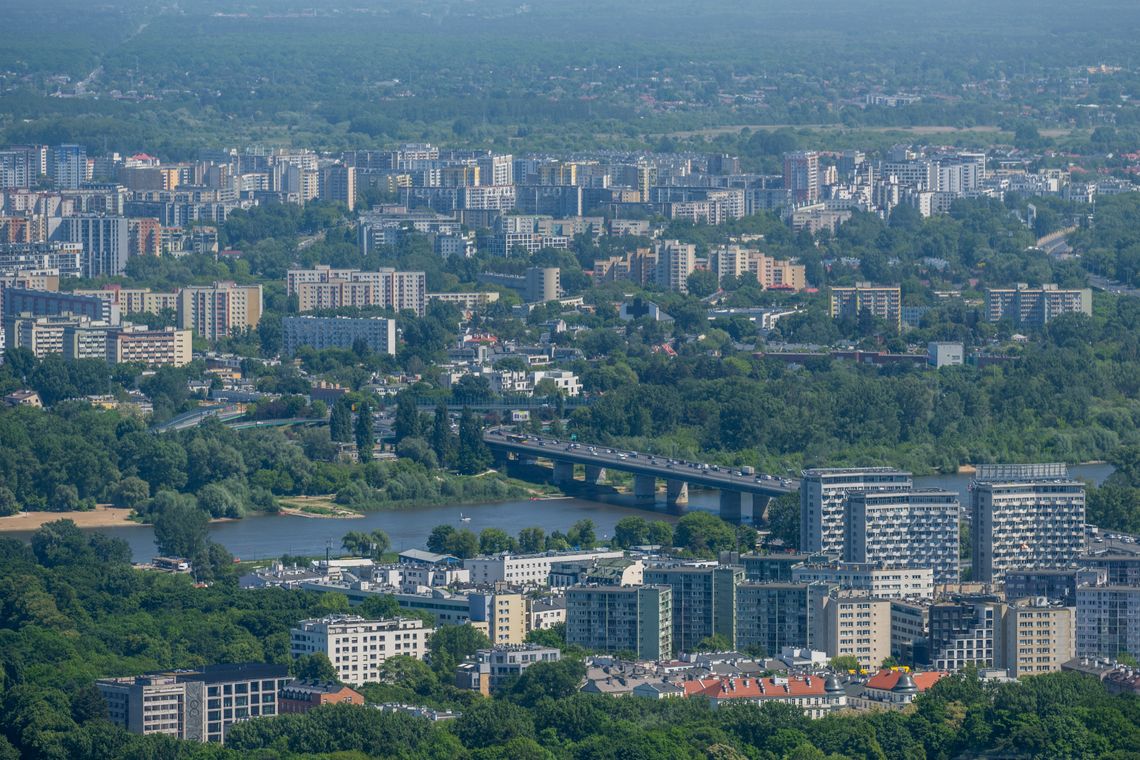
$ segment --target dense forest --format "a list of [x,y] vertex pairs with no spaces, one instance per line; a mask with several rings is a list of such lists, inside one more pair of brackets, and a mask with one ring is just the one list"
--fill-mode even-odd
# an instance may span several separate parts
[[[453,665],[488,641],[468,627],[444,627],[433,637],[429,664],[400,657],[386,663],[384,681],[362,689],[369,700],[423,704],[460,711],[462,717],[446,723],[348,706],[329,706],[304,714],[248,721],[230,729],[227,748],[176,741],[164,736],[136,737],[106,722],[106,707],[92,682],[99,677],[218,662],[288,662],[288,628],[301,618],[347,610],[345,596],[271,589],[239,591],[229,565],[210,588],[195,588],[188,577],[132,570],[126,545],[61,521],[44,526],[28,544],[0,538],[0,758],[50,760],[182,758],[344,758],[601,760],[605,759],[896,760],[976,756],[1126,759],[1140,754],[1140,703],[1132,696],[1109,696],[1096,680],[1073,674],[1052,674],[1001,685],[982,685],[971,670],[942,680],[909,711],[833,716],[811,722],[790,706],[735,706],[712,710],[698,700],[648,700],[575,694],[581,676],[580,651],[567,650],[564,662],[537,665],[489,699],[451,686]],[[294,665],[299,674],[328,675],[329,663],[310,657]],[[377,596],[367,614],[391,614],[391,600]],[[542,640],[557,644],[557,633],[543,632]]]

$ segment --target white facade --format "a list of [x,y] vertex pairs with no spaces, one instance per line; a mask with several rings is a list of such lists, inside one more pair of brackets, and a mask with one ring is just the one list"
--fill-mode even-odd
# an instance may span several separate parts
[[396,320],[382,318],[316,317],[312,316],[290,316],[282,319],[283,337],[283,355],[293,356],[301,347],[308,346],[318,350],[329,348],[351,349],[358,340],[363,340],[374,353],[392,355],[396,354]]
[[490,584],[498,582],[505,582],[517,585],[549,585],[551,566],[554,562],[585,561],[624,557],[624,551],[599,551],[573,552],[515,555],[482,556],[464,560],[464,567],[470,571],[472,584]]
[[866,592],[875,597],[889,599],[933,599],[934,576],[932,568],[886,568],[879,564],[840,563],[817,565],[806,564],[792,568],[791,574],[793,583],[823,583],[848,589]]
[[845,558],[848,562],[880,563],[886,568],[933,569],[934,583],[949,584],[959,582],[959,525],[960,507],[956,493],[934,489],[924,490],[851,493],[848,497],[846,524]]
[[327,656],[343,682],[357,684],[379,681],[381,667],[388,658],[402,655],[422,660],[427,651],[427,642],[435,629],[424,627],[423,621],[400,618],[385,620],[369,620],[356,616],[331,616],[326,618],[305,620],[291,630],[291,653],[294,658],[320,652]]
[[801,550],[811,553],[824,553],[837,556],[843,556],[845,539],[844,516],[847,494],[852,492],[879,490],[910,490],[912,486],[912,474],[892,468],[879,467],[871,468],[814,469],[803,471],[800,490],[801,504],[800,535]]

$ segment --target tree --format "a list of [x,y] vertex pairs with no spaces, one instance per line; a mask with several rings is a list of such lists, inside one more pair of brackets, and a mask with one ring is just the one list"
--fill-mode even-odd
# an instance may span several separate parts
[[512,701],[527,707],[533,707],[542,699],[564,699],[577,693],[585,677],[585,665],[578,659],[563,659],[556,662],[539,662],[531,665],[510,685],[508,697]]
[[717,633],[704,638],[696,646],[694,651],[699,652],[721,652],[732,651],[733,647],[732,641],[722,634]]
[[150,495],[149,485],[143,479],[133,476],[128,476],[120,481],[113,493],[112,503],[116,506],[138,510],[143,506]]
[[367,401],[362,401],[359,405],[354,433],[358,456],[361,462],[367,462],[371,460],[373,447],[375,440],[373,430],[371,407]]
[[0,485],[0,517],[13,515],[18,513],[20,509],[19,503],[13,493],[8,487]]
[[161,555],[194,559],[206,550],[208,531],[208,516],[194,504],[183,497],[164,508],[154,523],[155,542]]
[[769,522],[770,538],[775,539],[780,539],[786,548],[799,548],[799,532],[800,510],[799,495],[793,493],[777,497],[769,502]]
[[690,294],[699,298],[703,298],[716,292],[718,286],[716,274],[709,270],[697,270],[689,274],[687,281],[687,289]]
[[334,404],[330,414],[329,431],[331,440],[338,442],[348,442],[353,440],[351,402],[346,396],[342,396]]
[[567,539],[571,545],[584,548],[592,548],[597,544],[597,540],[594,522],[588,518],[584,518],[574,523],[567,535]]
[[618,521],[614,530],[614,543],[621,548],[644,545],[649,543],[649,522],[640,516],[627,516]]
[[321,652],[298,656],[291,664],[290,670],[297,679],[326,682],[339,682],[339,675],[326,654]]
[[734,549],[736,542],[736,534],[733,526],[708,512],[692,512],[682,517],[678,522],[674,534],[674,545],[700,556],[710,556],[722,551]]
[[861,666],[857,658],[851,655],[843,655],[831,658],[829,662],[829,667],[836,672],[848,672],[852,671],[857,672],[861,670]]
[[543,528],[537,526],[520,529],[518,536],[518,543],[519,551],[526,553],[535,553],[543,551],[545,547],[545,532]]
[[498,554],[504,552],[513,552],[517,551],[518,547],[517,543],[503,530],[496,528],[484,528],[479,535],[479,554]]
[[445,553],[453,555],[461,559],[466,559],[476,556],[479,552],[479,539],[472,531],[465,529],[455,531],[448,536],[445,546]]
[[435,409],[431,434],[431,445],[441,466],[447,466],[451,461],[454,455],[449,413],[446,405],[441,401]]
[[457,531],[453,526],[445,524],[440,524],[433,528],[427,540],[427,546],[429,550],[438,554],[445,554],[449,551],[448,546],[451,536]]
[[397,442],[406,437],[416,436],[420,435],[420,418],[414,398],[409,391],[398,395],[394,426],[394,434]]
[[673,546],[674,540],[674,528],[670,523],[663,521],[655,521],[649,524],[647,537],[649,545],[657,545],[665,547],[669,547]]
[[452,679],[456,667],[466,658],[481,649],[490,647],[491,643],[486,635],[469,624],[461,625],[443,625],[438,628],[429,641],[430,663],[433,671],[442,678]]
[[456,468],[461,474],[472,475],[482,473],[491,465],[491,457],[490,452],[483,440],[482,426],[468,407],[464,407],[461,414],[459,426],[459,437],[456,461]]
[[342,545],[345,550],[356,556],[378,558],[390,549],[391,543],[390,539],[384,531],[378,529],[369,533],[354,531],[347,533],[342,540]]
[[534,724],[530,713],[522,707],[503,700],[482,700],[465,709],[462,714],[454,723],[454,729],[456,734],[467,748],[480,748],[503,744],[517,738],[534,738]]

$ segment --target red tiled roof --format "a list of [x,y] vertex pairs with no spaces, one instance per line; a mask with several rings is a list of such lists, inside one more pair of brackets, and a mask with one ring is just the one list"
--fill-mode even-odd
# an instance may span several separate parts
[[820,677],[810,677],[806,678],[790,677],[786,679],[788,687],[772,678],[756,678],[738,677],[732,678],[698,679],[684,682],[686,696],[703,696],[713,699],[754,699],[771,698],[775,699],[808,696],[825,696],[825,679]]
[[[888,691],[894,688],[902,672],[900,671],[885,669],[870,678],[866,684],[867,688]],[[931,672],[916,672],[911,674],[920,692],[927,690],[944,677],[951,675],[947,672],[929,671]]]

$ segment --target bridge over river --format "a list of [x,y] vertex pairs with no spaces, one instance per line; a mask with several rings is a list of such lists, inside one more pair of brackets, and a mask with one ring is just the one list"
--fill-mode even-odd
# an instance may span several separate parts
[[765,516],[770,498],[799,491],[799,480],[752,472],[751,468],[731,469],[644,453],[533,435],[513,434],[498,427],[485,432],[484,441],[499,462],[517,461],[522,464],[535,465],[540,458],[552,462],[551,483],[570,487],[575,481],[575,465],[582,465],[584,472],[583,486],[596,486],[609,469],[632,473],[634,482],[633,494],[640,501],[651,503],[656,500],[658,480],[664,480],[666,503],[672,507],[687,504],[689,485],[720,490],[720,516],[727,521],[741,522],[743,497],[749,497],[755,521]]

